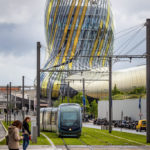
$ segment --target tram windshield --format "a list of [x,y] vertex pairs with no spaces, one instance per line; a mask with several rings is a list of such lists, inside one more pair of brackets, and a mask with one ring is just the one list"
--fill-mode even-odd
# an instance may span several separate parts
[[66,126],[78,126],[78,124],[80,120],[79,121],[80,116],[80,112],[79,109],[80,111],[79,107],[73,106],[65,106],[61,107],[61,125]]

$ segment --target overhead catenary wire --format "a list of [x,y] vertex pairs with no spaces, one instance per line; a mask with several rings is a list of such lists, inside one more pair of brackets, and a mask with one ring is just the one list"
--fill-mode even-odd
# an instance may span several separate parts
[[[143,26],[144,24],[143,22],[142,24],[136,25],[132,27],[128,28],[127,28],[116,33],[115,32],[116,37],[118,34],[121,34],[130,30],[131,30],[135,31],[133,30],[136,29],[139,27]],[[133,31],[129,31],[131,32]]]
[[126,54],[130,53],[134,51],[136,51],[134,50],[144,42],[146,41],[146,38],[144,38],[133,47],[124,54]]
[[120,50],[125,49],[127,48],[125,47],[128,47],[131,43],[137,36],[144,27],[143,25],[141,28],[136,31],[136,33],[135,33],[122,44],[114,51],[114,55],[115,54],[119,51],[120,51],[122,52],[118,54],[120,54],[123,52]]

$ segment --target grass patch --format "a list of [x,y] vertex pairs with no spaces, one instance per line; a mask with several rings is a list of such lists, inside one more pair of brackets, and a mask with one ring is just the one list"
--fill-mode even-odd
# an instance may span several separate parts
[[[7,126],[7,122],[3,121],[2,121],[3,124],[6,129],[8,130],[9,125],[9,121]],[[11,124],[13,122],[12,120]]]
[[42,132],[51,139],[55,145],[64,145],[62,139],[58,137],[58,135],[56,133],[52,132]]
[[[109,134],[107,130],[101,130],[97,129],[87,128],[84,127],[82,130],[82,134],[80,138],[63,138],[66,144],[69,145],[143,145],[147,144],[146,141],[146,136],[142,135],[140,135],[129,133],[121,132],[117,131],[113,131],[112,134]],[[64,144],[61,138],[59,138],[57,134],[53,132],[42,132],[45,134],[52,140],[55,145],[64,145]],[[139,143],[136,143],[137,142]]]
[[[32,143],[32,141],[30,141],[30,145],[50,145],[49,141],[42,135],[39,136],[41,137],[37,137],[37,143]],[[8,131],[9,124],[8,126],[7,123],[4,121],[2,121],[3,124]],[[0,145],[6,145],[6,141],[4,138],[4,140],[0,142]],[[31,130],[31,123],[29,125]],[[19,143],[22,144],[22,141]]]
[[39,135],[41,136],[37,138],[37,143],[32,143],[32,141],[30,141],[30,145],[50,145],[49,141],[42,135]]
[[6,145],[6,140],[5,139],[1,141],[0,144],[1,145]]
[[121,132],[117,131],[113,131],[112,133],[113,135],[128,139],[128,140],[132,140],[143,144],[150,145],[150,144],[146,143],[146,136],[144,135],[140,135],[129,133]]
[[[69,145],[150,145],[146,143],[146,136],[142,135],[135,134],[122,132],[117,131],[113,131],[110,135],[107,130],[102,130],[90,128],[83,127],[82,130],[82,134],[80,138],[67,138],[69,137],[63,138],[66,144]],[[52,140],[55,145],[64,145],[62,138],[58,137],[58,136],[56,133],[52,132],[42,132],[46,135]],[[50,145],[49,141],[42,135],[37,139],[37,143],[32,143],[30,140],[30,144],[33,145]],[[0,145],[5,145],[5,138],[1,143],[0,141]],[[7,130],[8,128],[8,127],[6,123],[4,121],[3,123]]]

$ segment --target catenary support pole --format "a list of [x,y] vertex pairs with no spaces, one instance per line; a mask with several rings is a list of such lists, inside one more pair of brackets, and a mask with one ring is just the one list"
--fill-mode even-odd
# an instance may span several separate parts
[[112,59],[113,58],[109,57],[109,133],[113,132],[112,131]]
[[69,96],[70,92],[69,83],[68,81],[67,93],[67,101],[69,104],[69,100],[70,94]]
[[52,107],[51,94],[51,86],[49,89],[49,95],[48,99],[49,97],[48,102],[48,106],[51,107]]
[[85,103],[86,105],[85,98],[85,79],[83,77],[83,102],[84,100],[83,105],[83,119],[85,119]]
[[10,92],[9,90],[10,98],[10,99],[9,106],[10,106],[9,111],[9,125],[11,125],[11,117],[12,109],[11,96],[11,81],[10,83],[10,88],[9,86],[10,90],[9,88]]
[[30,96],[28,96],[29,106],[29,114],[31,111],[31,103]]
[[41,46],[40,42],[37,42],[37,86],[36,90],[37,102],[37,116],[36,121],[38,130],[37,128],[37,135],[40,136],[40,50]]
[[8,102],[8,83],[7,86],[7,126],[8,124],[8,115],[9,111]]
[[147,19],[146,24],[146,45],[147,49],[146,54],[147,54],[146,65],[146,79],[147,93],[146,91],[147,95],[147,99],[146,103],[147,109],[147,131],[146,129],[147,135],[147,143],[150,143],[150,19]]
[[15,111],[16,109],[16,102],[17,104],[16,99],[16,90],[15,93]]
[[22,76],[22,117],[23,121],[25,117],[25,113],[24,110],[25,112],[24,107],[24,76]]

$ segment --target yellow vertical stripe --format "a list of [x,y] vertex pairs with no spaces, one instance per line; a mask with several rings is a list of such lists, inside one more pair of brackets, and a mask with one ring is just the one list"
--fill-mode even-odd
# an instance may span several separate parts
[[52,44],[50,46],[50,50],[52,50],[54,43],[55,38],[58,26],[57,23],[56,25],[53,38]]
[[[75,6],[76,0],[73,0],[70,8],[67,20],[63,35],[62,39],[61,40],[60,46],[59,47],[59,51],[61,49],[65,40],[66,36],[68,30],[72,15],[73,11]],[[59,58],[61,54],[61,52],[59,52],[59,53],[56,57],[54,64],[55,65],[57,65],[59,60]]]
[[66,47],[63,58],[62,63],[65,63],[67,54],[68,54],[68,51],[71,43],[72,37],[75,27],[78,16],[82,2],[82,0],[79,0],[78,5],[76,9],[76,10],[72,24],[71,28],[67,42]]
[[47,74],[42,83],[42,96],[43,94],[46,98],[47,90],[47,86],[49,79],[49,74]]
[[[85,0],[85,2],[84,6],[80,20],[76,34],[74,41],[74,43],[71,53],[70,59],[72,59],[75,53],[78,41],[79,37],[82,27],[82,26],[85,16],[88,4],[88,0]],[[72,68],[72,61],[69,65],[69,68]]]
[[[61,74],[58,74],[54,83],[53,83],[52,96],[53,97],[58,97],[60,88],[60,84],[61,84],[60,78]],[[58,77],[58,78],[57,79],[57,77]]]
[[52,27],[50,36],[49,45],[51,44],[52,34],[54,29],[54,25],[56,20],[56,17],[57,15],[60,2],[60,0],[58,0],[57,3],[57,4],[54,15]]
[[66,37],[66,36],[69,26],[71,19],[73,11],[75,6],[76,0],[73,0],[71,6],[70,11],[69,9],[69,13],[66,24],[63,35],[59,48],[60,49],[61,49],[63,44]]
[[101,52],[104,41],[104,38],[103,38],[100,44],[98,54],[97,52],[97,56],[99,56]]
[[112,33],[109,38],[108,42],[104,56],[102,63],[103,68],[105,65],[106,60],[106,56],[107,56],[110,45],[112,37]]
[[96,50],[99,40],[102,28],[103,24],[103,21],[101,19],[100,23],[98,33],[95,41],[94,44],[91,55],[89,63],[90,65],[91,68],[92,66],[93,57],[94,55]]
[[50,17],[51,9],[52,11],[53,0],[51,0],[48,7],[47,15],[46,24],[46,29],[48,35],[48,26]]
[[102,40],[101,41],[100,46],[99,44],[99,49],[97,53],[97,56],[100,56],[103,46],[105,38],[105,37],[109,23],[110,17],[110,8],[109,3],[108,1],[108,5],[107,16],[104,30],[104,35]]
[[110,18],[110,7],[108,2],[108,10],[106,22],[106,25],[105,26],[107,30],[108,26]]

